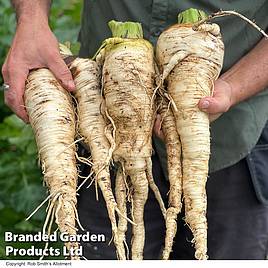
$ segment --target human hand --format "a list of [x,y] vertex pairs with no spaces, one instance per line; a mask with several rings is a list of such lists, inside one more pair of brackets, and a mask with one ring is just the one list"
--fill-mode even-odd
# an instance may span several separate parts
[[28,118],[24,103],[23,97],[25,88],[25,83],[30,70],[38,68],[46,68],[50,69],[57,79],[66,90],[73,91],[75,88],[71,73],[61,57],[60,54],[57,40],[46,22],[24,21],[22,23],[18,23],[16,32],[10,49],[4,64],[2,68],[2,72],[5,84],[9,85],[9,89],[5,93],[5,103],[18,115],[23,121],[28,122]]
[[159,114],[157,114],[154,124],[153,131],[155,135],[163,141],[165,140],[165,138],[163,132],[161,128],[161,115]]
[[214,91],[212,96],[203,98],[199,101],[198,106],[200,110],[205,112],[208,113],[210,122],[212,122],[218,118],[225,112],[227,112],[234,103],[233,97],[232,94],[232,88],[230,84],[226,81],[220,78],[215,81],[214,87]]

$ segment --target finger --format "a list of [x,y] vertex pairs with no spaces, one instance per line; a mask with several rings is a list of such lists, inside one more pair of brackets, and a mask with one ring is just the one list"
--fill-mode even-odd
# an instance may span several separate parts
[[[26,68],[24,72],[23,71],[17,72],[19,71],[14,71],[8,72],[8,81],[5,80],[6,83],[9,84],[10,88],[5,93],[5,102],[7,106],[9,106],[12,111],[27,124],[29,122],[29,120],[25,106],[23,97],[25,89],[25,83],[27,78],[28,72]],[[24,68],[19,67],[22,69]]]
[[164,135],[161,128],[161,116],[158,114],[156,117],[156,119],[154,125],[154,129],[153,129],[156,136],[163,140],[164,140]]
[[205,112],[210,114],[214,114],[223,113],[227,111],[229,107],[228,106],[226,102],[224,97],[220,98],[211,97],[207,97],[202,99],[201,99],[198,104],[199,109]]
[[2,73],[3,79],[5,84],[8,84],[9,79],[7,67],[6,63],[4,63],[2,67]]
[[48,63],[48,67],[52,72],[60,83],[66,90],[70,91],[74,91],[75,89],[75,85],[70,71],[67,66],[63,60],[60,56],[58,56],[56,62],[55,59],[50,61],[50,63]]

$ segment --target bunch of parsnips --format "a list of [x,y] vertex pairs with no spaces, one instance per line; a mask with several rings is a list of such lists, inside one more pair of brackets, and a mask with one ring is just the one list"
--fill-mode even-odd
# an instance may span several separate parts
[[[132,228],[131,259],[143,259],[143,250],[145,242],[144,209],[150,188],[154,193],[166,222],[166,235],[163,259],[169,258],[177,228],[177,217],[181,210],[183,199],[185,208],[185,219],[193,233],[197,259],[207,259],[206,184],[210,151],[210,142],[209,119],[207,114],[199,110],[198,103],[201,98],[212,95],[214,82],[219,76],[223,62],[224,48],[218,24],[207,23],[209,18],[204,12],[194,9],[189,9],[179,14],[178,23],[165,30],[157,41],[155,63],[153,46],[144,39],[141,24],[133,22],[108,22],[113,36],[105,40],[93,59],[74,58],[69,64],[76,86],[73,96],[63,88],[48,69],[33,70],[28,77],[25,94],[25,102],[38,147],[45,182],[49,190],[49,205],[43,231],[49,234],[54,218],[61,232],[66,232],[71,235],[76,234],[79,223],[76,207],[78,171],[76,165],[77,159],[91,166],[91,173],[86,179],[90,178],[101,189],[106,205],[111,225],[113,239],[118,259],[127,259],[126,249],[128,248],[125,236],[129,222]],[[152,132],[157,112],[162,116],[162,129],[165,139],[168,161],[168,171],[170,186],[168,208],[166,209],[157,186],[154,182],[152,172]],[[92,154],[89,159],[76,155],[76,140],[83,139]],[[115,190],[111,186],[110,167],[116,165]],[[70,50],[64,46],[60,46],[63,57],[72,57]],[[77,242],[66,242],[68,249],[79,247]],[[79,259],[74,254],[71,259]]]

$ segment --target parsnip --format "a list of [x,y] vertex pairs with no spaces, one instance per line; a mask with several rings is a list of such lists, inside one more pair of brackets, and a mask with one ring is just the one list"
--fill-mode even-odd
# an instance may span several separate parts
[[[76,169],[75,146],[74,142],[75,136],[75,115],[70,94],[64,89],[60,85],[50,71],[46,69],[39,69],[31,72],[27,80],[25,93],[24,95],[26,108],[28,113],[30,122],[34,132],[44,176],[44,180],[50,192],[50,203],[46,220],[43,229],[44,233],[49,232],[53,221],[54,217],[61,233],[65,232],[71,235],[76,235],[76,220],[77,216],[76,207],[77,167]],[[66,246],[70,250],[71,248],[78,249],[78,242],[66,242]],[[79,259],[79,256],[71,256],[72,259]],[[46,230],[49,223],[48,231]]]
[[79,120],[78,125],[80,134],[85,138],[85,142],[89,147],[93,164],[92,168],[94,172],[96,182],[100,188],[106,203],[109,217],[111,222],[114,243],[117,251],[118,259],[126,259],[125,254],[124,246],[118,243],[117,225],[115,212],[119,212],[111,187],[111,183],[109,169],[110,162],[112,157],[113,145],[111,129],[106,118],[102,113],[102,107],[104,104],[100,89],[100,71],[97,65],[93,60],[87,59],[77,58],[69,66],[74,78],[76,89],[74,95],[77,101],[78,115]]
[[168,93],[173,104],[172,110],[176,123],[177,133],[172,133],[181,139],[182,153],[183,197],[185,205],[185,219],[193,232],[196,251],[195,256],[198,259],[207,259],[207,231],[206,208],[207,203],[205,187],[208,173],[208,164],[210,152],[210,144],[209,121],[207,114],[199,110],[198,103],[201,98],[212,95],[214,82],[219,75],[223,64],[224,47],[218,25],[204,23],[193,29],[193,24],[201,19],[206,18],[204,13],[194,9],[191,9],[181,13],[178,17],[179,23],[170,27],[161,34],[158,40],[156,48],[156,55],[161,71],[161,75],[162,84],[166,80]]
[[181,144],[179,136],[176,127],[176,122],[172,111],[170,106],[168,105],[168,101],[164,98],[158,97],[158,112],[161,116],[162,120],[161,126],[163,134],[165,138],[165,142],[167,154],[168,172],[168,176],[170,185],[169,196],[168,208],[166,214],[166,229],[165,246],[163,252],[163,259],[166,260],[168,259],[173,245],[173,240],[176,234],[177,230],[177,217],[181,210],[182,204],[181,197],[182,199],[182,178],[181,155]]
[[145,240],[145,234],[143,218],[144,208],[148,195],[149,177],[147,175],[152,173],[150,165],[150,159],[152,152],[151,138],[155,114],[155,105],[151,105],[152,101],[154,85],[154,64],[153,49],[150,43],[143,39],[142,30],[140,24],[128,22],[123,23],[112,21],[109,25],[113,34],[113,38],[106,40],[104,48],[101,50],[99,55],[103,58],[103,71],[102,69],[104,96],[108,113],[115,127],[115,149],[113,153],[114,162],[118,162],[127,177],[129,177],[133,188],[132,195],[132,214],[135,224],[132,231],[133,235],[132,240],[132,259],[142,259]]

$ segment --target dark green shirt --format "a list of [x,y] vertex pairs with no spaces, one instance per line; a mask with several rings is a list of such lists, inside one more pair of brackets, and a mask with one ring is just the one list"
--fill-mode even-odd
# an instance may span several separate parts
[[[164,0],[85,0],[82,21],[82,25],[79,37],[81,44],[81,49],[80,54],[85,57],[92,56],[105,38],[110,37],[110,32],[106,23],[113,19],[121,21],[131,20],[141,22],[143,26],[145,38],[155,44],[158,37],[163,30],[176,22],[178,13],[191,7],[203,10],[208,13],[212,13],[221,10],[235,10],[253,20],[264,29],[268,29],[268,1],[262,0],[204,0],[200,1]],[[211,124],[211,149],[210,172],[212,172],[234,164],[246,156],[256,144],[264,126],[268,118],[268,90],[264,90],[263,92],[237,105],[223,115]],[[225,54],[223,72],[228,69],[243,56],[255,46],[258,41],[262,38],[261,34],[248,24],[236,17],[229,16],[214,20],[221,26],[221,30],[225,46]],[[166,171],[166,155],[164,145],[159,139],[154,138],[155,148],[160,158],[165,171]]]

